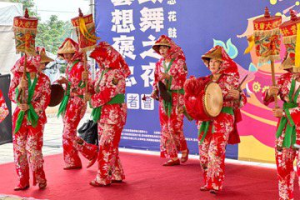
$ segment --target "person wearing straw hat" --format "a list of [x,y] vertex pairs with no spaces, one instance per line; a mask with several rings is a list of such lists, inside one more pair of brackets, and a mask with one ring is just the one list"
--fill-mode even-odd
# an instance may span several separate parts
[[[15,165],[19,180],[19,184],[15,188],[15,190],[25,190],[29,188],[29,166],[33,175],[33,185],[38,184],[39,188],[42,189],[46,188],[47,183],[43,166],[44,161],[42,151],[44,126],[47,121],[45,111],[50,101],[50,82],[49,78],[38,70],[40,63],[40,56],[27,56],[26,67],[26,79],[23,78],[25,60],[25,56],[24,56],[18,60],[12,70],[14,76],[11,82],[9,90],[9,97],[11,101],[17,104],[17,106],[13,114],[13,144]],[[25,92],[25,98],[19,94]]]
[[284,108],[273,108],[273,115],[279,119],[276,134],[276,145],[275,152],[278,176],[279,190],[279,195],[281,200],[288,199],[293,199],[294,183],[295,176],[294,167],[294,161],[297,157],[298,162],[297,166],[297,170],[298,176],[300,173],[300,156],[297,144],[295,144],[296,140],[296,130],[299,134],[300,130],[300,109],[299,105],[300,101],[299,91],[300,81],[300,72],[294,73],[293,71],[293,67],[284,66],[284,60],[282,66],[287,72],[280,76],[277,80],[277,86],[269,86],[269,90],[266,91],[264,98],[264,104],[268,105],[272,102],[274,102],[274,95],[279,95],[280,99],[284,102]]
[[4,120],[9,113],[7,106],[5,102],[5,99],[4,99],[2,91],[0,89],[0,123]]
[[[185,163],[188,159],[189,152],[183,131],[183,121],[184,115],[182,111],[184,106],[183,93],[184,95],[183,87],[187,74],[187,69],[185,61],[185,56],[181,48],[172,41],[169,37],[162,35],[155,43],[153,46],[154,51],[163,57],[156,63],[153,87],[152,98],[159,100],[159,109],[161,129],[161,141],[160,145],[161,157],[170,159],[162,165],[165,166],[169,166],[180,165],[180,162]],[[181,151],[183,153],[180,161],[177,154]]]
[[57,52],[58,56],[63,57],[68,63],[66,70],[66,77],[61,77],[57,82],[65,86],[66,93],[59,107],[58,116],[62,114],[63,122],[64,126],[63,131],[63,152],[65,164],[64,170],[81,169],[82,165],[78,152],[74,146],[73,142],[74,142],[77,132],[77,128],[80,121],[84,115],[86,111],[87,105],[83,98],[86,91],[85,85],[82,79],[82,73],[84,72],[83,55],[79,52],[79,48],[77,43],[68,37],[59,48]]
[[300,78],[300,70],[296,66],[298,54],[297,51],[297,46],[300,41],[298,41],[298,30],[297,26],[300,22],[300,18],[291,10],[291,19],[280,25],[280,30],[282,35],[282,39],[286,49],[285,57],[281,64],[281,68],[287,72],[277,78],[276,86],[269,86],[269,90],[265,91],[263,101],[265,105],[269,105],[270,103],[275,102],[274,96],[279,96],[283,103],[283,108],[275,107],[273,110],[273,115],[278,119],[278,123],[276,132],[275,151],[277,170],[279,194],[280,200],[294,199],[294,181],[295,177],[294,164],[295,159],[297,158],[297,174],[300,175],[300,156],[299,152],[300,142]]
[[[237,65],[229,56],[221,46],[215,46],[201,57],[204,63],[211,71],[211,75],[197,79],[193,77],[185,82],[186,96],[198,98],[199,89],[196,87],[192,87],[192,85],[196,85],[200,86],[210,82],[213,82],[218,84],[222,91],[223,101],[222,110],[218,116],[209,121],[197,121],[199,131],[198,135],[199,145],[199,155],[200,163],[203,173],[204,185],[199,189],[202,191],[210,191],[213,195],[222,190],[225,173],[225,153],[227,144],[235,144],[240,142],[236,124],[237,122],[241,121],[241,116],[240,109],[247,101],[245,94],[241,91],[239,91],[239,74]],[[197,108],[200,108],[202,101],[196,99],[193,112],[197,112]],[[188,113],[193,113],[189,110],[191,107],[186,100],[186,105]],[[187,88],[195,88],[192,92]]]
[[45,68],[47,65],[49,63],[55,60],[53,60],[53,59],[47,56],[46,52],[44,47],[36,47],[36,52],[38,56],[39,54],[41,58],[39,70],[41,71],[45,70]]
[[[99,152],[93,149],[97,148],[95,145],[89,144],[78,137],[76,141],[76,146],[83,156],[90,160],[89,167],[98,159],[98,170],[96,178],[89,184],[96,187],[108,186],[112,183],[121,182],[125,179],[124,173],[119,156],[119,151],[118,149],[122,131],[126,122],[127,114],[127,107],[125,101],[126,78],[130,75],[130,70],[122,55],[106,42],[101,42],[96,47],[94,51],[91,52],[90,57],[96,60],[100,68],[97,74],[96,80],[91,84],[93,89],[90,94],[85,94],[85,100],[90,101],[93,108],[92,115],[92,120],[98,124],[99,146]],[[82,79],[84,80],[88,79],[87,73]]]

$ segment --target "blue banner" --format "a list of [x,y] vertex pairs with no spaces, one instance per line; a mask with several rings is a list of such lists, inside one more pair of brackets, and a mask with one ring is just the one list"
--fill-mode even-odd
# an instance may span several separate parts
[[[175,41],[183,50],[186,56],[189,75],[200,76],[208,75],[209,71],[202,62],[201,56],[215,45],[222,45],[231,57],[236,61],[245,73],[257,71],[257,67],[253,63],[251,56],[242,54],[248,45],[247,40],[248,23],[250,18],[263,14],[266,6],[270,8],[271,14],[279,13],[286,14],[285,9],[298,6],[296,1],[256,0],[146,0],[106,0],[104,1],[95,1],[96,15],[95,19],[97,36],[111,44],[125,57],[126,61],[131,68],[133,75],[128,78],[126,99],[128,107],[127,123],[124,129],[120,146],[139,149],[159,151],[160,131],[158,108],[158,103],[148,98],[152,91],[153,76],[155,64],[159,58],[151,48],[160,35],[166,34]],[[184,130],[190,152],[194,154],[198,154],[197,137],[197,130],[195,122],[190,122],[185,119]],[[238,145],[228,145],[227,150],[227,157],[238,159]],[[146,93],[146,101],[141,100]]]

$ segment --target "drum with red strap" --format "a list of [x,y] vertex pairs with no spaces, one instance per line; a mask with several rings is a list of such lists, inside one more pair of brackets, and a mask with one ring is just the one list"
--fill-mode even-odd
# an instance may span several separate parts
[[222,91],[220,87],[217,83],[212,82],[200,83],[199,85],[199,80],[194,79],[189,81],[185,84],[185,105],[187,113],[195,120],[204,121],[209,121],[218,116],[222,110],[223,104],[223,98]]

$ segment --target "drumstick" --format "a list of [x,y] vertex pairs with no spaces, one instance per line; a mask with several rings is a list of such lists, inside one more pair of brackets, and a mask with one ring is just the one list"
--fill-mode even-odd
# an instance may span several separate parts
[[247,74],[239,85],[238,88],[240,90],[242,85],[245,81],[248,76],[248,74]]
[[245,81],[248,76],[248,73],[243,79],[239,85],[237,89],[237,90],[241,90],[241,87],[242,85]]

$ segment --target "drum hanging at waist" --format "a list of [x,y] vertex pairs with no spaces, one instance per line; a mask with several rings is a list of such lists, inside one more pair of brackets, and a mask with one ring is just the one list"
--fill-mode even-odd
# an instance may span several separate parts
[[51,95],[50,100],[49,107],[54,107],[60,104],[64,96],[65,92],[62,86],[58,84],[54,84],[52,85],[51,86]]
[[220,113],[223,107],[223,98],[222,91],[220,87],[217,83],[212,82],[208,82],[202,86],[197,88],[198,91],[190,92],[196,94],[196,96],[192,95],[190,96],[186,96],[185,101],[185,105],[189,114],[196,120],[203,121],[209,121],[218,116]]

